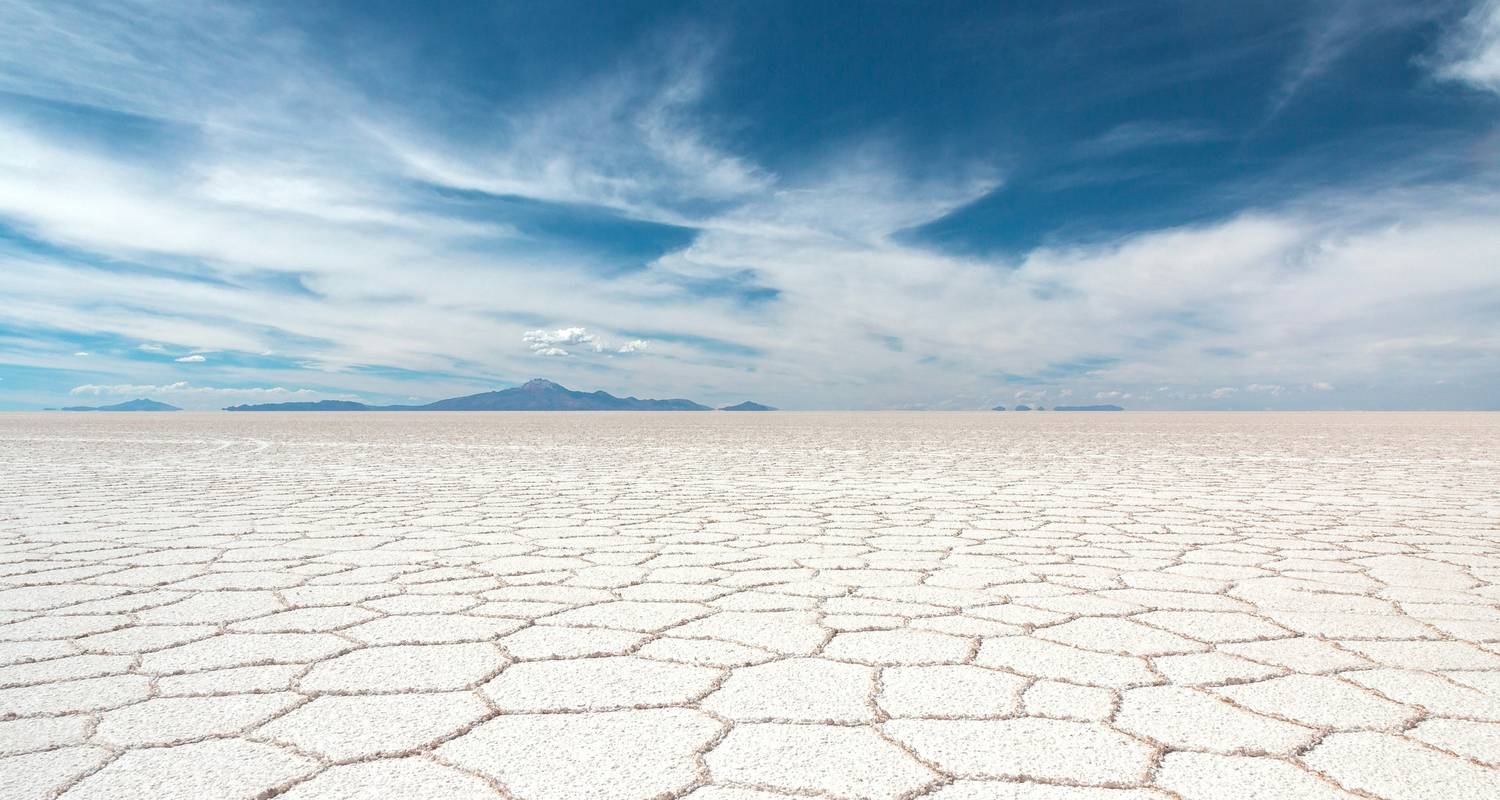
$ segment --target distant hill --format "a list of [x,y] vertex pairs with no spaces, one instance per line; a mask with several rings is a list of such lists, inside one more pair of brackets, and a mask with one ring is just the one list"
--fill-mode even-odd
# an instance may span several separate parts
[[551,381],[540,379],[533,379],[519,387],[438,401],[427,405],[399,408],[417,410],[710,410],[706,406],[684,399],[639,399],[633,396],[620,398],[602,391],[587,393],[568,389]]
[[84,412],[89,411],[114,412],[165,411],[177,411],[182,409],[172,405],[144,398],[132,400],[112,405],[95,407],[83,406],[62,407],[62,411]]
[[1033,409],[1028,405],[1023,404],[1015,406],[1014,411],[1030,411]]
[[322,401],[315,403],[280,403],[234,406],[225,410],[234,411],[354,411],[373,410],[396,411],[544,411],[567,410],[710,410],[709,407],[684,399],[640,399],[632,396],[621,398],[602,391],[588,393],[571,390],[548,380],[534,379],[519,387],[442,400],[423,405],[372,406],[350,401]]
[[721,411],[773,411],[777,410],[776,408],[751,401],[745,401],[735,405],[720,408]]
[[327,400],[312,402],[306,401],[260,404],[244,404],[226,408],[227,411],[360,411],[371,410],[376,407],[353,401]]
[[997,405],[990,410],[997,411],[1005,411],[1006,407],[1002,405]]
[[1123,407],[1111,404],[1103,404],[1101,405],[1063,406],[1058,406],[1054,407],[1054,411],[1121,411],[1125,410]]

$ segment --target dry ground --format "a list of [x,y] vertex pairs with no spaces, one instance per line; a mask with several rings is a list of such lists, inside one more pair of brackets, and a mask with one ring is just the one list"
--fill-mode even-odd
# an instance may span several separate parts
[[0,424],[0,797],[92,798],[691,798],[697,800],[828,798],[1495,798],[1500,786],[1500,415],[1010,414],[9,414]]

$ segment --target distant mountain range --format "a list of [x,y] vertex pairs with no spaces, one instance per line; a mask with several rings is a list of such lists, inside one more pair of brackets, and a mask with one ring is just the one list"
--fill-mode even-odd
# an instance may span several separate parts
[[232,406],[224,409],[230,411],[359,411],[376,410],[381,408],[353,401],[329,400],[322,400],[313,402],[305,401]]
[[84,412],[94,411],[109,412],[169,411],[180,411],[178,407],[145,398],[140,398],[116,404],[96,407],[82,406],[62,407],[61,411]]
[[[224,409],[228,411],[543,411],[576,410],[706,411],[710,407],[685,399],[642,399],[631,396],[620,398],[603,391],[588,392],[574,391],[546,379],[533,379],[518,387],[441,400],[423,405],[371,405],[355,401],[331,400],[236,405]],[[138,399],[107,406],[74,406],[48,410],[87,412],[179,411],[178,407],[145,398]],[[1055,411],[1124,411],[1123,407],[1111,404],[1056,406]],[[776,411],[774,407],[748,400],[737,404],[723,407],[721,411]],[[1014,411],[1031,411],[1032,407],[1022,404],[1014,407]],[[1005,411],[1003,404],[991,410]]]
[[[640,399],[632,396],[621,398],[602,391],[589,393],[571,390],[549,380],[534,379],[519,387],[442,400],[423,405],[401,405],[375,406],[349,401],[292,402],[233,406],[225,410],[232,411],[520,411],[599,410],[690,411],[712,410],[707,406],[685,399]],[[769,410],[769,407],[752,404],[758,408],[736,410]]]
[[[519,387],[443,400],[421,406],[409,407],[410,410],[702,410],[710,410],[708,406],[684,399],[639,399],[633,396],[620,398],[603,391],[588,393],[568,389],[556,383],[542,379],[533,379]],[[407,411],[408,407],[391,407]]]
[[718,410],[724,411],[774,411],[778,409],[751,401],[745,401],[735,405],[723,407]]

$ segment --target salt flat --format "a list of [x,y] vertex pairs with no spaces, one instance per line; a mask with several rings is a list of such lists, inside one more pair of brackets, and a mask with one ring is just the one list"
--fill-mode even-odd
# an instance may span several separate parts
[[1333,414],[778,413],[0,415],[0,798],[675,798],[747,800],[754,798],[1465,798],[1500,797],[1500,414]]

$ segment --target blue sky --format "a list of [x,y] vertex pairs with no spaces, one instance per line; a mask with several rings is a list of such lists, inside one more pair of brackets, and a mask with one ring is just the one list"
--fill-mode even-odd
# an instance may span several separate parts
[[775,3],[0,2],[0,409],[103,403],[144,395],[196,409],[267,400],[342,398],[408,403],[509,386],[540,375],[580,389],[730,402],[749,398],[789,408],[981,408],[993,405],[1115,402],[1138,409],[1500,408],[1500,2]]

